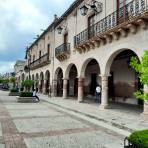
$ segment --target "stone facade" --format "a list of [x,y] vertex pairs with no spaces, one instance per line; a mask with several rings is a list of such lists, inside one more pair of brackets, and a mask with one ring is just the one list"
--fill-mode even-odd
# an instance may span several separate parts
[[[147,0],[141,0],[127,1],[120,6],[117,0],[112,0],[108,1],[104,0],[100,0],[102,9],[99,13],[95,13],[92,9],[89,9],[86,15],[81,15],[80,8],[84,5],[84,0],[76,0],[60,18],[55,17],[53,22],[28,49],[27,53],[32,56],[30,60],[32,68],[30,72],[33,79],[36,80],[36,87],[40,88],[40,92],[49,94],[50,88],[53,96],[62,95],[64,99],[70,96],[77,97],[79,102],[83,101],[84,97],[93,97],[95,92],[95,88],[97,84],[101,85],[102,91],[101,104],[101,108],[107,108],[110,99],[118,102],[134,104],[138,104],[138,102],[132,95],[137,88],[138,80],[136,73],[129,65],[130,56],[136,56],[140,60],[143,53],[148,47],[148,32],[147,28],[148,8]],[[59,27],[63,28],[60,35],[58,31]],[[85,1],[87,3],[91,4],[91,1]],[[77,68],[72,68],[74,66]],[[25,77],[27,77],[26,73]]]

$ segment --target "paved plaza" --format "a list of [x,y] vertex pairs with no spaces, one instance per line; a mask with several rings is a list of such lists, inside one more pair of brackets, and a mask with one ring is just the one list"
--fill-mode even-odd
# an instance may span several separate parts
[[[10,148],[108,148],[112,147],[113,148],[123,148],[123,141],[126,134],[128,135],[128,130],[119,128],[114,126],[109,125],[106,121],[106,126],[101,123],[104,121],[100,121],[90,116],[84,115],[80,113],[80,105],[86,112],[91,110],[85,107],[91,106],[92,108],[96,109],[97,106],[93,105],[85,104],[78,104],[73,100],[65,100],[65,106],[61,107],[63,99],[59,100],[59,106],[54,104],[57,104],[57,98],[53,99],[49,98],[46,96],[40,95],[41,101],[38,103],[17,103],[16,97],[12,97],[8,96],[8,92],[4,92],[0,91],[0,148],[5,148],[3,147]],[[66,104],[70,101],[74,101],[69,106],[71,110],[66,109]],[[74,103],[77,108],[78,112],[74,112]]]

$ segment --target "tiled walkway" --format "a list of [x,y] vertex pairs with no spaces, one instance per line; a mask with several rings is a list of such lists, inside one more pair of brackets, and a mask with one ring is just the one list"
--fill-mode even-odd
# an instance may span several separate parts
[[90,102],[78,103],[76,99],[71,99],[53,98],[48,98],[48,97],[44,95],[40,95],[40,97],[51,104],[53,104],[56,106],[63,108],[68,111],[70,111],[84,115],[90,117],[99,121],[102,122],[102,126],[105,124],[107,124],[113,127],[118,127],[116,128],[122,129],[128,132],[131,132],[137,130],[144,129],[148,128],[148,116],[142,116],[141,112],[142,110],[135,106],[131,106],[119,104],[114,104],[110,106],[112,108],[104,110],[99,110],[99,105],[98,103]]
[[41,102],[37,103],[17,103],[16,98],[14,97],[9,97],[7,92],[0,92],[0,148],[5,148],[3,147],[10,148],[111,148],[109,147],[116,148],[123,148],[123,142],[124,136],[105,128],[99,126],[89,121],[77,116],[70,114],[62,109],[55,106],[41,99]]

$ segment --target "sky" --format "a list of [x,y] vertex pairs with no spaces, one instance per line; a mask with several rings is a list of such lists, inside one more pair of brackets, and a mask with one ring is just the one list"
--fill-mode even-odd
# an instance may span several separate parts
[[42,33],[41,29],[46,29],[54,19],[54,14],[56,14],[59,16],[65,12],[65,11],[70,5],[74,0],[0,0],[0,73],[4,74],[4,73],[13,71],[13,67],[17,59],[18,60],[24,60],[26,47],[31,43],[33,42],[36,35],[40,34]]

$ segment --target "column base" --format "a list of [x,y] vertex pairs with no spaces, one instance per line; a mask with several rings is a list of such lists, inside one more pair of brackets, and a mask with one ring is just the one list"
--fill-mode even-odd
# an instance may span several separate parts
[[108,109],[112,108],[107,104],[103,105],[100,105],[99,108],[101,110]]
[[83,103],[84,102],[83,99],[78,99],[78,103]]

